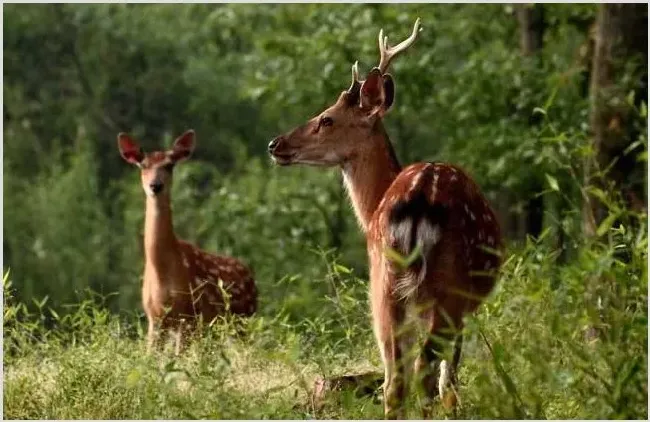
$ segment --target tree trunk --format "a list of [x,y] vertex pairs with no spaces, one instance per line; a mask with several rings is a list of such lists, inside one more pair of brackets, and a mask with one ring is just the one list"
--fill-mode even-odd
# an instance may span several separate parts
[[[648,45],[647,30],[647,4],[600,4],[596,24],[590,88],[590,123],[592,135],[592,146],[595,158],[586,161],[584,171],[585,185],[594,184],[602,186],[610,182],[618,189],[626,189],[626,182],[636,166],[634,158],[622,154],[626,147],[635,140],[637,133],[631,122],[633,118],[630,107],[625,100],[628,90],[622,80],[630,60],[639,59],[642,67],[634,84],[629,87],[637,90],[637,101],[647,101],[647,51]],[[605,216],[605,211],[596,199],[586,194],[583,206],[583,232],[590,237],[594,237],[598,225]],[[605,169],[611,165],[604,177],[600,177],[599,172]]]
[[519,22],[521,50],[524,56],[530,56],[542,49],[543,43],[543,37],[545,29],[544,10],[542,4],[536,4],[532,5],[526,4],[516,4],[516,14]]
[[[517,4],[515,7],[517,18],[519,22],[521,52],[524,57],[530,60],[535,60],[541,66],[541,57],[540,53],[543,46],[543,40],[546,24],[544,17],[544,6],[541,4]],[[544,206],[543,197],[535,195],[542,190],[543,186],[541,180],[535,180],[529,188],[526,194],[528,198],[524,208],[525,230],[528,235],[536,238],[541,234],[543,226]],[[541,115],[537,114],[533,114],[531,109],[529,123],[533,126],[537,126],[541,121]]]

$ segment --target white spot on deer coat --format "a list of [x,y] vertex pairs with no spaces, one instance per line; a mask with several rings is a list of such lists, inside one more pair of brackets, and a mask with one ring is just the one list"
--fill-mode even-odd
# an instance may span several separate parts
[[437,194],[437,188],[438,184],[439,174],[437,171],[436,173],[434,173],[432,189],[431,198],[431,202],[434,202],[436,198]]
[[421,178],[423,174],[423,171],[421,171],[414,177],[413,177],[409,191],[411,191],[415,189],[418,185]]

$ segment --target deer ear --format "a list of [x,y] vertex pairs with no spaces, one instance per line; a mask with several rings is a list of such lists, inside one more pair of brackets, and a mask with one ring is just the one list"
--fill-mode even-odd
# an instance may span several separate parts
[[173,145],[171,157],[173,161],[178,161],[189,158],[192,154],[194,150],[195,146],[195,134],[194,130],[190,129],[181,135],[175,140]]
[[383,77],[384,99],[384,104],[383,104],[385,111],[388,111],[392,105],[394,101],[395,93],[395,86],[391,75],[386,73]]
[[[391,82],[385,83],[385,77],[378,68],[373,68],[368,74],[360,89],[360,102],[361,108],[367,111],[369,115],[377,115],[381,118],[392,103],[394,91],[393,92],[392,78],[388,77]],[[392,91],[387,92],[386,90],[387,84]],[[387,98],[390,102],[387,104]]]
[[362,108],[370,110],[382,104],[383,102],[383,81],[381,73],[378,68],[373,68],[368,74],[360,89],[360,104]]
[[118,133],[118,148],[123,159],[132,164],[139,165],[144,158],[144,153],[142,149],[137,142],[132,139],[128,134],[124,133]]

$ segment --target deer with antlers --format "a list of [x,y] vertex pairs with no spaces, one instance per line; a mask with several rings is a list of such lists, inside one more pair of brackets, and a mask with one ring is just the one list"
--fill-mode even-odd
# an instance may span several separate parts
[[210,254],[189,243],[176,238],[173,227],[170,192],[174,165],[190,157],[194,149],[195,135],[193,130],[189,130],[176,139],[171,150],[145,153],[129,135],[121,132],[118,136],[118,145],[121,156],[128,162],[140,168],[142,186],[146,195],[144,240],[145,254],[145,265],[142,290],[143,306],[148,319],[148,350],[151,350],[160,334],[170,332],[174,334],[176,355],[180,353],[184,337],[183,333],[193,326],[199,318],[208,323],[218,316],[228,312],[242,316],[251,316],[257,309],[257,291],[252,271],[235,258]]
[[[414,43],[420,30],[419,18],[409,38],[391,48],[382,30],[379,34],[380,64],[368,72],[365,80],[359,80],[358,62],[352,66],[352,85],[340,94],[336,102],[303,125],[271,141],[267,148],[275,163],[282,166],[297,164],[340,167],[357,219],[366,238],[369,259],[370,297],[374,331],[384,365],[384,404],[386,418],[404,418],[403,402],[407,391],[405,358],[415,337],[413,326],[423,327],[427,335],[417,348],[414,369],[429,400],[424,412],[428,416],[432,399],[439,395],[446,408],[455,408],[457,401],[456,374],[461,352],[463,317],[476,310],[495,285],[502,247],[500,228],[492,209],[472,178],[458,166],[440,162],[421,162],[402,168],[381,121],[396,97],[393,77],[386,72],[392,60]],[[447,345],[453,345],[450,359],[441,359]],[[395,259],[391,251],[413,258],[406,261]]]

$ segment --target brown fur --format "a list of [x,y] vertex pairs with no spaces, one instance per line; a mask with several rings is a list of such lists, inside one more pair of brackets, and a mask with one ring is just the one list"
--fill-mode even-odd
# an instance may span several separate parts
[[[152,348],[160,332],[172,331],[175,335],[176,353],[180,353],[184,331],[189,331],[201,317],[206,324],[227,312],[250,317],[257,309],[257,292],[252,271],[235,258],[214,255],[176,237],[173,227],[170,192],[172,180],[172,165],[190,155],[193,149],[193,131],[178,137],[173,150],[162,152],[158,151],[144,154],[137,144],[124,134],[119,135],[120,152],[127,161],[136,164],[141,170],[141,180],[146,196],[144,245],[145,249],[145,264],[142,291],[142,303],[149,322],[148,335],[148,349]],[[154,183],[162,184],[162,190],[154,195],[150,186]]]
[[[386,93],[387,77],[376,68],[368,73],[365,81],[353,83],[349,90],[342,93],[336,103],[300,127],[273,140],[269,145],[269,152],[276,163],[281,165],[302,164],[326,166],[340,166],[357,218],[366,237],[370,271],[370,295],[374,330],[385,367],[384,396],[385,413],[388,418],[403,418],[402,404],[407,390],[405,360],[408,340],[413,336],[411,324],[407,324],[407,313],[414,308],[430,337],[419,348],[415,369],[429,398],[440,395],[445,405],[454,406],[456,402],[456,374],[462,342],[459,331],[463,326],[463,317],[476,309],[493,288],[500,263],[501,235],[495,215],[476,183],[459,167],[442,163],[417,163],[401,169],[382,124],[382,118],[392,104],[394,93]],[[406,240],[420,239],[428,243],[429,251],[423,259],[404,270],[389,260],[385,252],[386,248],[404,244],[404,239],[395,239],[396,233],[406,233]],[[451,363],[445,362],[449,373],[436,384],[442,349],[438,337],[454,345]],[[401,217],[409,230],[397,230],[390,217],[400,205],[406,212]],[[397,295],[397,286],[406,284],[412,293],[405,297]],[[422,280],[414,276],[416,270],[423,270]],[[322,125],[324,118],[332,119],[332,124]],[[493,251],[487,252],[482,246],[489,246]],[[421,227],[429,227],[430,231],[422,231]],[[431,235],[439,230],[439,237]]]

